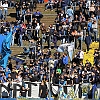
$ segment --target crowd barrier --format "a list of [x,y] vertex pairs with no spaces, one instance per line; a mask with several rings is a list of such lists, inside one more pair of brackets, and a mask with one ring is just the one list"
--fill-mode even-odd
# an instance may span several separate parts
[[[0,100],[45,100],[47,99],[41,98],[0,98]],[[52,100],[53,100],[53,99],[52,98]]]
[[[96,85],[92,85],[89,83],[85,83],[81,84],[75,84],[74,86],[66,85],[67,86],[55,85],[51,84],[51,94],[55,95],[53,96],[58,95],[58,97],[61,97],[61,99],[72,98],[83,98],[81,99],[87,98],[88,100],[88,95],[91,91],[91,94],[92,98],[100,98],[100,85],[99,83],[96,87]],[[25,82],[25,87],[30,89],[29,90],[28,92],[27,90],[26,98],[39,98],[39,91],[40,83],[42,82]],[[12,97],[14,98],[18,98],[20,93],[20,89],[22,85],[22,82],[16,83],[18,82],[13,82],[12,85],[13,90],[12,93]],[[8,83],[3,83],[5,84],[0,84],[0,98],[4,97],[5,95],[7,98],[8,94]],[[49,90],[48,84],[47,82],[47,86]]]

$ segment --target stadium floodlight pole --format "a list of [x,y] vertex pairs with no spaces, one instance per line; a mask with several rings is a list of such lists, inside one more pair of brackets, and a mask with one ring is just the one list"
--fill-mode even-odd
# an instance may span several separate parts
[[50,86],[51,82],[51,81],[50,77],[51,79],[50,74],[50,70],[51,64],[49,60],[48,64],[49,64],[48,68],[49,66],[49,100],[50,100],[51,96]]
[[100,50],[100,19],[98,24],[99,26],[98,25],[99,30],[98,28],[99,36],[99,52]]

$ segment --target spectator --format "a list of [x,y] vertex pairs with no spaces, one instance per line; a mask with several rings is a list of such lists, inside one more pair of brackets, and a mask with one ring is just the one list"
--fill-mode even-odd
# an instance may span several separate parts
[[39,34],[40,26],[38,22],[37,25],[35,28],[35,35],[37,39],[39,36]]
[[12,81],[9,80],[8,83],[9,81],[8,86],[8,88],[9,98],[12,98],[12,93],[13,87],[12,89],[13,85],[12,87]]
[[3,14],[2,9],[1,5],[2,7],[2,1],[0,1],[0,18],[2,21],[3,18]]
[[98,28],[96,20],[95,19],[92,25],[92,29],[94,37],[94,41],[97,42],[98,32],[97,28]]
[[20,11],[21,8],[19,2],[16,2],[15,6],[16,10],[16,18],[17,20],[20,14],[21,14]]
[[36,9],[37,7],[38,0],[34,0],[33,3],[33,8]]
[[27,9],[25,17],[27,21],[27,23],[31,22],[32,19],[31,18],[32,15],[30,9]]
[[90,43],[91,45],[91,37],[87,34],[89,33],[86,34],[85,43],[87,47],[87,52],[88,54]]
[[42,35],[42,45],[45,41],[46,43],[46,27],[44,23],[42,23],[42,26],[41,24],[40,28]]
[[68,57],[64,52],[63,57],[64,58],[62,58],[64,66],[68,64]]
[[87,28],[88,34],[91,35],[92,25],[92,20],[90,18],[88,21]]
[[37,46],[41,48],[39,49],[42,49],[42,39],[39,37],[37,41]]
[[36,18],[38,23],[40,23],[40,19],[44,16],[42,14],[38,9],[37,11],[33,13],[33,17]]
[[7,78],[7,82],[9,82],[13,81],[10,73],[9,73]]
[[42,81],[40,87],[40,98],[46,98],[47,96],[47,87],[44,81]]
[[26,94],[29,89],[30,88],[25,88],[23,85],[20,90],[21,96],[22,97],[26,97]]
[[7,81],[6,78],[4,71],[1,76],[1,82],[4,83]]
[[79,41],[78,49],[82,50],[80,49],[82,49],[82,45],[83,35],[83,31],[79,31],[78,34],[78,43]]
[[[30,21],[29,23],[26,24],[28,25],[25,25],[27,29],[26,31],[28,40],[31,40],[33,38],[32,31],[32,25]],[[25,28],[24,29],[25,31]]]
[[9,60],[8,67],[12,72],[12,65],[11,58],[9,58],[8,62]]
[[77,47],[77,40],[78,32],[74,29],[73,29],[71,34],[72,36],[72,41],[76,42],[75,43],[75,50]]
[[2,6],[4,10],[3,15],[3,19],[5,20],[8,14],[8,2],[6,0],[5,2]]
[[23,2],[22,9],[22,10],[21,14],[24,15],[25,15],[26,11],[26,7],[25,2]]
[[53,36],[53,38],[54,48],[57,48],[57,37],[55,33]]
[[48,8],[52,9],[50,10],[53,11],[54,1],[52,0],[48,0],[47,4],[45,6],[45,12]]
[[92,14],[94,14],[95,8],[94,6],[96,5],[92,2],[92,3],[89,8],[89,14],[90,12],[89,16],[91,17]]
[[96,7],[95,11],[96,15],[96,16],[97,22],[99,18],[100,20],[100,7]]
[[66,14],[67,14],[69,18],[70,16],[73,20],[74,16],[74,13],[72,7],[71,5],[69,9],[68,8]]

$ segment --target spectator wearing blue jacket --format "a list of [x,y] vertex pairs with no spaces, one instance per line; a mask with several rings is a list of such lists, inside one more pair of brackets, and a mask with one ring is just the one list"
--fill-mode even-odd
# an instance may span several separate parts
[[91,18],[90,20],[89,18],[87,28],[89,36],[91,34],[92,24]]
[[68,57],[65,52],[63,55],[62,61],[63,59],[63,64],[66,65],[68,64]]
[[91,45],[91,37],[90,34],[89,36],[87,32],[85,39],[85,43],[87,47],[87,52],[88,54],[90,43]]
[[44,16],[42,14],[38,9],[37,11],[33,13],[33,17],[36,18],[37,18],[37,22],[40,23],[40,19]]
[[71,5],[69,9],[68,8],[66,14],[67,14],[69,18],[70,16],[73,20],[74,16],[74,12],[72,8],[72,7]]

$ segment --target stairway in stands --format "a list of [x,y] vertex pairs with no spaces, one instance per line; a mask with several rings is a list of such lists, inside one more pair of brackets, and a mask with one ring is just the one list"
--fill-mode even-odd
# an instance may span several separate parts
[[[39,10],[43,15],[43,19],[42,17],[41,22],[46,24],[46,26],[50,26],[49,25],[54,23],[54,20],[56,16],[56,12],[54,11],[57,9],[55,9],[52,11],[51,12],[49,8],[46,12],[45,10],[44,12],[45,6],[46,3],[41,3],[43,4],[37,4],[37,8],[35,9],[33,9],[33,13],[34,12],[37,10]],[[8,11],[7,21],[15,21],[16,20],[14,16],[15,12],[15,8],[9,8]]]
[[[37,4],[37,8],[36,9],[33,9],[33,12],[35,12],[36,10],[39,10],[43,14],[43,18],[41,19],[41,23],[45,23],[46,27],[48,27],[49,25],[54,23],[54,21],[56,16],[56,12],[55,11],[56,9],[53,10],[53,11],[50,11],[50,9],[47,10],[47,11],[44,11],[45,8],[45,3],[42,3],[42,4]],[[15,21],[16,20],[15,17],[13,16],[13,14],[15,14],[15,8],[10,8],[8,9],[8,16],[7,16],[7,21]],[[18,47],[11,47],[11,50],[12,50],[12,55],[14,55],[23,52],[23,47],[20,47],[20,49],[18,49]],[[27,43],[24,43],[25,45],[27,45]],[[12,16],[11,16],[12,15]]]

